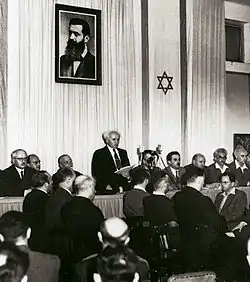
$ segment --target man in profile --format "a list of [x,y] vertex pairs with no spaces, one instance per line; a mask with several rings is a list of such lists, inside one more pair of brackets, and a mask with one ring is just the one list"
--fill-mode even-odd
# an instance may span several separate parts
[[118,148],[120,140],[120,134],[116,131],[113,130],[108,132],[104,132],[102,136],[104,142],[106,146],[102,148],[95,151],[93,155],[91,166],[92,170],[92,175],[96,181],[96,190],[99,194],[114,193],[119,192],[119,189],[125,189],[128,185],[128,180],[127,178],[117,174],[115,172],[123,167],[131,165],[130,164],[126,150]]
[[29,156],[28,154],[27,161],[27,166],[32,168],[38,171],[41,169],[41,162],[38,156],[34,154],[30,154]]
[[94,79],[95,77],[95,58],[90,52],[88,48],[87,44],[90,38],[90,28],[88,23],[84,20],[80,18],[72,18],[69,23],[69,37],[65,51],[65,55],[60,57],[60,76],[69,77],[87,78]]

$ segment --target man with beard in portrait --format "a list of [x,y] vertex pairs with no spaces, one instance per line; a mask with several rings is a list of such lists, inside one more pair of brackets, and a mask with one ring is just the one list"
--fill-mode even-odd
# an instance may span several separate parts
[[89,25],[85,20],[78,18],[72,18],[69,23],[69,37],[65,51],[65,55],[60,57],[60,76],[72,77],[85,78],[95,78],[95,56],[92,55],[89,50],[87,44],[90,38],[90,29]]

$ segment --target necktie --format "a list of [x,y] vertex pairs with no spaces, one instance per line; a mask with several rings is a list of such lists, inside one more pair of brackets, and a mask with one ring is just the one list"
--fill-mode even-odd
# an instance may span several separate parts
[[115,150],[116,149],[113,149],[114,155],[116,166],[118,170],[122,167],[121,165],[121,161],[118,156]]
[[21,179],[25,178],[24,177],[24,172],[25,171],[21,170]]
[[179,183],[179,179],[178,170],[176,170],[176,182]]

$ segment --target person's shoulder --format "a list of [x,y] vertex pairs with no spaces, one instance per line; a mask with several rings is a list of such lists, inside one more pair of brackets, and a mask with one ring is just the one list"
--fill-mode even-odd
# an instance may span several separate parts
[[237,195],[243,197],[247,197],[245,191],[239,190],[240,189],[235,189],[235,195]]
[[8,167],[3,170],[2,172],[3,176],[5,174],[7,174],[11,172],[15,171],[15,169],[14,165],[12,165]]
[[32,260],[36,261],[40,261],[46,263],[47,265],[54,266],[58,265],[58,268],[60,264],[60,260],[58,256],[50,254],[37,252],[31,251],[29,251],[29,255],[31,262]]
[[97,149],[94,151],[94,155],[96,155],[107,151],[107,147],[105,145],[104,147]]
[[211,164],[206,168],[209,169],[215,169],[215,163],[213,163]]

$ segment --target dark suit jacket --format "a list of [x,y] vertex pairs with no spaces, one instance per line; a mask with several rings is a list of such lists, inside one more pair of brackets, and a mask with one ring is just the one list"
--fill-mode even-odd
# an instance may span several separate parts
[[24,170],[24,177],[22,180],[19,175],[19,174],[14,165],[12,165],[3,171],[2,170],[1,177],[2,186],[0,189],[1,196],[23,196],[24,194],[24,190],[27,190],[31,188],[31,185],[32,175],[37,171],[32,168],[28,167],[27,166]]
[[177,221],[177,219],[175,213],[173,204],[171,200],[165,196],[161,195],[151,195],[143,198],[143,203],[145,216],[148,218],[152,225],[157,225],[155,226],[166,224],[171,221]]
[[[205,180],[205,184],[219,183],[220,182],[221,170],[216,168],[215,165],[215,163],[214,163],[209,166],[208,165],[207,172],[207,176]],[[229,167],[226,171],[227,172],[229,171]],[[227,164],[226,164],[227,166],[229,165]]]
[[40,190],[34,189],[28,194],[27,194],[23,202],[23,211],[32,230],[31,237],[29,241],[29,245],[32,250],[36,251],[45,252],[46,246],[46,238],[47,236],[45,224],[45,211],[47,202],[49,198],[48,194]]
[[36,252],[31,251],[30,249],[25,246],[21,246],[20,248],[24,251],[28,252],[29,256],[30,263],[27,274],[29,282],[54,282],[58,281],[58,276],[60,265],[60,261],[58,257],[54,255],[47,254]]
[[95,78],[95,57],[88,51],[86,55],[82,60],[79,65],[75,74],[73,74],[73,65],[72,61],[68,61],[64,55],[60,57],[60,76],[72,77],[87,78]]
[[144,216],[143,199],[145,197],[150,195],[150,194],[139,189],[134,188],[131,190],[126,192],[123,197],[123,211],[126,217]]
[[[80,262],[76,264],[72,278],[70,281],[75,282],[93,282],[93,274],[98,272],[97,271],[97,262],[98,254],[93,254],[95,255],[89,256],[90,257],[84,259]],[[138,261],[136,271],[137,272],[138,272],[140,277],[140,281],[148,282],[150,281],[149,272],[149,266],[146,260],[138,256],[137,255]]]
[[100,224],[104,221],[104,217],[100,209],[96,206],[93,203],[90,199],[84,197],[74,196],[71,201],[64,205],[61,212],[62,219],[65,226],[66,230],[73,241],[75,246],[74,257],[75,257],[74,261],[78,261],[87,256],[96,252],[100,250],[100,246],[98,238],[97,233],[100,229]]
[[[230,230],[234,228],[237,224],[238,225],[244,216],[247,208],[247,198],[245,192],[236,189],[235,191],[235,195],[231,194],[227,197],[227,199],[220,212],[220,213],[225,219]],[[223,192],[220,192],[216,197],[215,201],[215,205],[218,211],[219,211],[220,206],[223,199]]]
[[164,174],[169,176],[169,182],[171,190],[177,190],[181,189],[181,179],[183,175],[185,172],[185,168],[181,167],[179,169],[179,182],[177,182],[176,177],[172,172],[171,168],[169,167],[171,166],[167,166],[166,168],[162,170],[164,173]]
[[[115,174],[116,168],[114,161],[107,146],[102,148],[95,151],[93,155],[91,167],[92,169],[92,175],[96,180],[96,190],[100,193],[105,193],[105,189],[108,184],[114,189],[114,192],[117,192],[119,186],[126,187],[128,184],[128,180],[120,175]],[[121,160],[122,167],[130,165],[126,150],[118,148],[119,155]]]
[[[193,164],[192,163],[190,164],[185,166],[184,169],[185,167],[185,172],[189,172],[187,171],[191,170],[195,168]],[[205,179],[205,183],[206,183],[207,175],[207,171],[208,167],[206,165],[204,168]],[[183,185],[186,185],[186,183],[183,183]]]
[[247,186],[247,182],[250,181],[250,169],[244,169],[244,173],[242,173],[242,170],[240,168],[236,169],[236,165],[234,161],[233,162],[229,164],[229,168],[232,173],[234,174],[237,181],[237,185],[240,186]]

